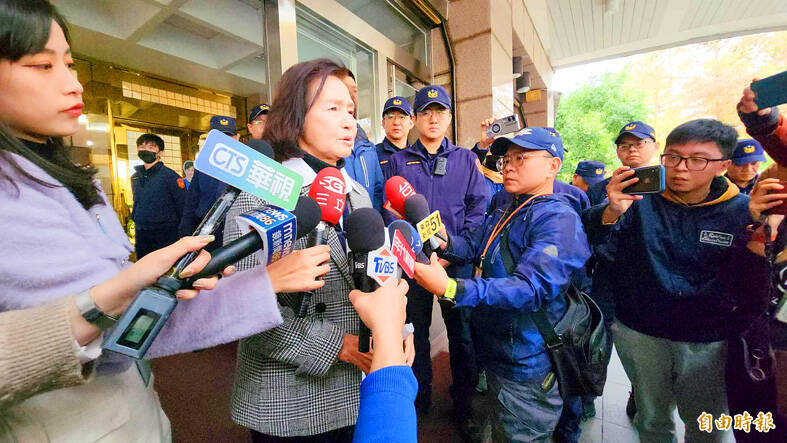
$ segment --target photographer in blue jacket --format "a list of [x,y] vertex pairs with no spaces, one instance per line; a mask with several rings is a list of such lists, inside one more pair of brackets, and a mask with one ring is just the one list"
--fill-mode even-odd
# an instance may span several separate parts
[[566,308],[564,293],[570,286],[573,273],[584,266],[590,251],[579,215],[563,200],[553,195],[553,184],[562,164],[563,149],[558,135],[544,128],[527,128],[513,138],[498,138],[491,147],[493,155],[501,155],[500,163],[505,189],[515,197],[510,205],[498,208],[487,217],[481,229],[459,236],[452,236],[442,246],[441,257],[454,263],[477,262],[482,268],[482,277],[451,279],[433,254],[430,265],[416,263],[416,280],[423,287],[438,296],[443,304],[453,299],[457,309],[472,310],[471,319],[479,360],[486,370],[489,389],[487,414],[492,426],[493,441],[549,441],[560,416],[563,405],[543,340],[532,319],[532,313],[546,305],[547,318],[554,324],[564,315]]

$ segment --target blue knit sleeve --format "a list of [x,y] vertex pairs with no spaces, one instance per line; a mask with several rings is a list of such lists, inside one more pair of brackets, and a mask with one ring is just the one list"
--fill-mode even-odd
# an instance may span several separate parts
[[417,442],[417,423],[414,402],[418,389],[418,385],[411,368],[407,366],[389,366],[370,373],[361,383],[360,404],[358,418],[356,423],[353,442]]

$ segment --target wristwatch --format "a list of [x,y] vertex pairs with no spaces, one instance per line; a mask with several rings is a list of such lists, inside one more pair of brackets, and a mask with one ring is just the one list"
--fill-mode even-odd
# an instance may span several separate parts
[[89,289],[75,296],[76,304],[83,318],[88,322],[97,326],[103,331],[112,327],[117,323],[118,319],[107,314],[98,309],[89,293]]
[[444,308],[453,308],[456,304],[455,298],[457,286],[456,280],[449,278],[446,288],[445,293],[441,296],[437,296],[438,303]]

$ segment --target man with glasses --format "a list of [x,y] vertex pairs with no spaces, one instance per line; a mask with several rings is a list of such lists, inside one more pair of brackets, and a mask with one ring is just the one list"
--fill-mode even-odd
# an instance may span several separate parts
[[[631,121],[621,128],[615,141],[617,155],[622,165],[633,169],[651,165],[655,155],[659,150],[659,145],[656,141],[654,128],[641,121]],[[615,316],[614,309],[614,299],[610,287],[610,279],[616,278],[616,271],[613,265],[607,262],[594,249],[594,256],[589,263],[589,268],[592,268],[592,286],[589,294],[599,306],[603,312],[607,329],[613,324]],[[586,192],[592,206],[606,203],[607,195],[606,187],[611,179],[607,178],[597,183],[590,185]],[[636,413],[636,407],[635,396],[631,393],[627,402],[626,411],[628,418],[633,419]]]
[[385,132],[385,137],[382,142],[376,145],[376,149],[380,166],[385,175],[389,165],[390,157],[397,152],[408,147],[408,136],[410,131],[414,125],[411,106],[409,102],[406,98],[399,96],[395,96],[386,101],[383,108],[383,128]]
[[265,103],[254,106],[250,112],[248,120],[247,128],[251,139],[261,139],[263,138],[265,126],[270,108],[268,104]]
[[[628,123],[620,130],[615,142],[617,149],[617,155],[623,166],[627,166],[631,168],[636,168],[651,165],[655,154],[659,151],[659,145],[656,141],[654,128],[640,121],[633,121]],[[596,205],[602,203],[606,198],[606,187],[609,182],[609,178],[596,184],[589,186],[587,192],[591,205]]]
[[[406,178],[418,193],[424,195],[432,211],[439,210],[447,231],[452,236],[467,235],[481,227],[490,196],[483,177],[476,167],[476,155],[451,143],[445,136],[451,123],[451,99],[442,86],[426,86],[416,93],[414,106],[416,113],[414,123],[420,137],[414,144],[390,157],[386,178],[396,175]],[[443,312],[448,332],[451,369],[453,383],[450,390],[454,405],[454,417],[462,431],[466,433],[470,417],[470,402],[477,380],[474,352],[468,324],[468,313],[460,308]],[[413,370],[419,383],[419,391],[415,407],[421,413],[428,411],[431,399],[431,380],[432,376],[429,335],[434,295],[413,284],[408,295],[408,320],[414,324],[416,357],[413,366]],[[457,266],[444,262],[449,275],[459,278],[472,278],[472,264]]]
[[747,227],[751,221],[747,197],[723,175],[729,164],[737,139],[735,129],[716,120],[700,119],[681,124],[668,135],[661,163],[666,168],[666,190],[663,194],[633,195],[623,193],[623,189],[636,182],[630,167],[624,166],[615,171],[607,186],[608,203],[595,206],[584,214],[585,227],[595,251],[614,266],[615,278],[609,281],[615,301],[614,341],[624,368],[632,382],[638,410],[633,422],[642,441],[675,441],[673,414],[676,405],[686,428],[686,441],[733,441],[732,430],[701,430],[702,418],[711,415],[715,418],[728,413],[724,374],[727,340],[738,335],[759,291],[764,288],[768,267],[765,260],[746,249],[750,238]]

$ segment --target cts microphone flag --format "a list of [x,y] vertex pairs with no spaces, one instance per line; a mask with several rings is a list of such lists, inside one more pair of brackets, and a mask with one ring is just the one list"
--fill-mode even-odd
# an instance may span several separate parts
[[416,194],[416,192],[410,183],[404,178],[400,176],[393,176],[386,181],[385,186],[385,193],[386,201],[383,207],[390,212],[399,218],[404,218],[404,202],[409,197]]
[[287,210],[293,210],[296,206],[303,179],[299,174],[285,167],[254,149],[228,136],[217,130],[211,130],[195,162],[195,168],[200,171],[231,186],[256,196],[272,204]]
[[321,220],[333,226],[337,225],[343,214],[346,201],[346,186],[343,175],[337,168],[327,167],[319,171],[312,184],[309,191],[309,197],[316,201],[321,210]]
[[[385,226],[380,214],[374,208],[360,208],[350,214],[345,224],[348,245],[353,254],[353,277],[357,288],[364,292],[373,292],[378,286],[375,280],[370,277],[368,271],[370,267],[386,266],[379,260],[375,260],[375,255],[371,253],[384,247],[386,236]],[[367,326],[361,322],[359,326],[359,352],[368,352],[370,344],[370,332]],[[396,268],[395,263],[388,266],[387,271],[394,273]]]

